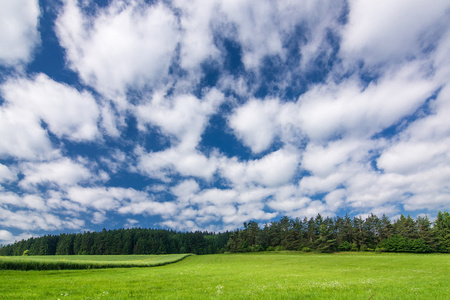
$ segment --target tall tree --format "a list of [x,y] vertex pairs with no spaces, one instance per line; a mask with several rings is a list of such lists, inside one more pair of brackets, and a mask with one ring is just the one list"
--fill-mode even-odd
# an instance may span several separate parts
[[435,229],[438,242],[438,251],[443,252],[450,252],[450,214],[447,212],[441,213],[443,212],[439,211],[435,223]]

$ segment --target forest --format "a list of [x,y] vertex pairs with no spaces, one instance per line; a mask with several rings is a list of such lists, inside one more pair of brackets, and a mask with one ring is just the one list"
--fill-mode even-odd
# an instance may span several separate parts
[[286,216],[277,221],[260,225],[254,221],[244,223],[243,228],[230,232],[215,233],[209,232],[178,232],[170,230],[137,228],[108,230],[104,229],[100,232],[88,232],[73,234],[47,235],[41,237],[18,241],[13,244],[0,247],[0,256],[39,255],[86,255],[173,254],[181,253],[210,254],[229,252],[247,252],[292,250],[308,252],[364,251],[429,253],[433,252],[450,253],[450,214],[446,212],[438,212],[436,220],[432,223],[427,216],[414,218],[402,215],[392,222],[385,214],[380,218],[373,214],[364,219],[360,217],[322,217],[319,213],[316,217],[300,219],[292,219]]

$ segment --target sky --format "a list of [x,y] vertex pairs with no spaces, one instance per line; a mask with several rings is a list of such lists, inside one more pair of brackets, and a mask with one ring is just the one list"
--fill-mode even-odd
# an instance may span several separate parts
[[239,229],[244,222],[254,220],[262,224],[288,217],[341,216],[386,215],[394,219],[402,214],[435,216],[438,210],[450,210],[450,0],[388,0],[365,1],[347,0],[169,0],[165,1],[121,0],[1,0],[0,10],[0,243],[5,244],[33,236],[134,227],[170,229],[180,231],[221,231]]

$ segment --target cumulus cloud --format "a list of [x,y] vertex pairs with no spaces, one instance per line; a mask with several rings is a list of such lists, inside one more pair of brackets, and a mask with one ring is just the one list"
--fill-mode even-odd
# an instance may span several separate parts
[[217,158],[213,155],[209,157],[196,150],[186,149],[179,147],[174,147],[163,151],[146,153],[138,150],[138,169],[147,176],[165,181],[170,181],[170,176],[176,174],[180,174],[183,176],[190,176],[201,177],[205,179],[211,179],[217,169]]
[[150,101],[147,103],[136,107],[136,115],[138,119],[140,129],[145,131],[145,124],[151,124],[158,126],[164,134],[171,136],[174,140],[174,144],[178,145],[184,149],[192,149],[196,147],[211,115],[216,112],[219,106],[224,100],[224,95],[216,89],[212,89],[206,93],[201,100],[192,95],[180,95],[173,97],[164,97],[163,93],[155,93]]
[[0,64],[11,66],[21,63],[25,63],[30,61],[32,57],[32,51],[39,42],[40,38],[38,30],[38,25],[40,12],[38,0],[5,0],[0,3],[0,28],[3,28],[0,32]]
[[450,135],[447,116],[450,106],[450,90],[448,86],[442,89],[432,105],[433,109],[432,113],[411,123],[391,144],[386,147],[377,161],[377,166],[386,172],[381,178],[388,176],[395,177],[394,186],[399,192],[407,193],[403,201],[404,205],[409,209],[422,209],[426,207],[445,208],[450,197],[446,182],[449,178],[449,167],[450,159],[449,155]]
[[181,45],[180,56],[180,66],[185,69],[189,70],[192,69],[198,71],[202,62],[208,59],[218,58],[219,52],[214,43],[211,24],[214,22],[214,16],[217,15],[218,3],[215,1],[206,1],[202,0],[196,1],[180,1],[174,1],[174,6],[180,10],[182,14],[180,22],[181,24],[181,29],[183,33],[180,38]]
[[46,184],[55,185],[59,187],[64,187],[76,185],[78,183],[94,178],[89,169],[84,166],[80,163],[75,162],[67,158],[62,158],[57,160],[48,162],[38,163],[25,163],[21,165],[21,171],[24,177],[19,183],[20,186],[24,188],[31,188],[38,185]]
[[23,233],[16,236],[13,235],[10,231],[6,230],[0,230],[0,244],[6,245],[9,244],[13,243],[17,241],[25,240],[33,236],[33,234],[27,233]]
[[6,105],[2,105],[0,108],[0,134],[2,138],[0,142],[0,157],[16,157],[20,159],[44,159],[56,156],[58,151],[52,147],[47,131],[45,130],[39,125],[40,121],[34,113],[26,109],[18,107]]
[[0,164],[0,183],[4,182],[13,181],[17,180],[17,175],[11,170],[6,166],[2,164]]
[[163,133],[171,138],[173,146],[163,151],[146,153],[143,149],[137,148],[139,170],[151,177],[161,179],[167,182],[169,174],[178,173],[184,176],[193,176],[202,177],[206,179],[211,179],[217,168],[217,156],[214,152],[208,156],[200,152],[196,148],[201,140],[201,136],[208,123],[210,116],[217,111],[219,105],[223,102],[224,98],[223,94],[214,89],[206,93],[201,100],[191,95],[180,95],[174,98],[167,99],[160,93],[155,94],[149,102],[140,106],[136,107],[136,113],[141,131],[146,131],[146,124],[158,126]]
[[430,78],[421,70],[422,66],[421,62],[414,62],[394,71],[387,71],[382,78],[365,88],[361,87],[358,81],[350,79],[339,84],[329,83],[317,86],[313,88],[299,98],[300,110],[299,118],[303,131],[313,140],[326,140],[340,135],[366,138],[398,122],[402,118],[412,114],[438,89],[439,83]]
[[[61,44],[66,50],[69,66],[79,73],[84,82],[94,87],[99,91],[110,97],[120,105],[127,105],[122,101],[118,101],[117,94],[123,94],[129,88],[138,88],[148,85],[157,83],[167,76],[174,52],[179,41],[178,24],[173,12],[162,3],[155,5],[146,5],[140,1],[133,1],[127,4],[120,1],[113,1],[109,7],[101,10],[95,15],[86,15],[76,0],[67,0],[56,22],[56,28]],[[137,50],[140,55],[135,55]]]
[[335,173],[339,166],[351,163],[352,162],[358,162],[367,160],[368,151],[372,149],[376,149],[376,142],[368,140],[350,139],[342,139],[328,143],[326,146],[318,144],[312,142],[308,144],[302,157],[302,167],[315,175],[322,177],[326,177]]
[[23,210],[11,211],[0,207],[0,225],[6,227],[19,229],[28,231],[29,230],[42,230],[49,231],[65,229],[80,229],[84,224],[84,220],[76,218],[69,218],[71,217],[61,218],[54,214],[44,212],[29,210]]
[[298,170],[299,156],[295,150],[291,148],[284,148],[266,155],[260,159],[245,162],[241,162],[234,158],[225,160],[222,164],[220,171],[223,177],[227,178],[235,186],[254,184],[258,184],[268,186],[277,186],[282,185],[290,181]]
[[[181,230],[231,230],[252,219],[267,222],[284,215],[292,217],[332,216],[344,212],[351,214],[421,212],[449,208],[450,148],[449,113],[450,37],[447,1],[437,1],[432,5],[417,1],[382,1],[376,4],[354,1],[265,1],[193,0],[149,3],[143,0],[127,1],[113,0],[103,5],[79,0],[66,0],[59,4],[33,1],[27,6],[21,1],[6,1],[0,5],[1,24],[17,24],[0,32],[0,59],[2,78],[0,85],[0,225],[7,229],[0,231],[0,240],[13,240],[16,231],[77,230],[87,225],[96,228],[108,223],[132,226],[163,226]],[[59,54],[65,59],[64,70],[48,69],[47,57]],[[55,13],[55,24],[38,24],[39,12]],[[53,31],[61,47],[54,43],[54,36],[43,36],[39,56],[34,51],[41,35]]]
[[93,140],[97,134],[98,107],[93,97],[88,92],[80,92],[73,88],[67,85],[58,83],[43,74],[39,74],[34,80],[30,80],[21,78],[16,81],[12,80],[2,86],[2,91],[6,100],[12,105],[32,111],[39,118],[47,124],[50,131],[59,137],[65,137],[74,141]]
[[236,134],[253,152],[258,153],[267,149],[272,143],[275,137],[279,132],[277,131],[278,127],[277,119],[279,115],[280,105],[279,101],[273,99],[262,101],[252,99],[242,106],[238,107],[229,119],[229,125],[236,133]]
[[427,51],[427,47],[434,44],[449,23],[448,18],[449,3],[445,0],[433,2],[433,6],[421,1],[411,1],[403,0],[394,2],[386,0],[373,2],[349,1],[349,21],[342,34],[343,38],[341,48],[343,55],[352,60],[358,58],[371,65],[382,63],[397,63],[412,57],[418,56]]

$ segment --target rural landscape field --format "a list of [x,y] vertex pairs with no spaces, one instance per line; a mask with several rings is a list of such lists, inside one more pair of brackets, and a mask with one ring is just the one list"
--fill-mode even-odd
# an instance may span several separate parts
[[[30,271],[0,270],[0,294],[2,299],[246,299],[446,299],[450,294],[450,256],[443,254],[416,254],[344,252],[337,254],[316,254],[285,251],[287,252],[267,252],[235,254],[196,255],[187,257],[179,262],[158,267],[138,268],[117,268],[74,270]],[[129,262],[144,260],[144,256],[103,256],[103,261],[125,260]],[[83,256],[74,256],[66,259],[89,260]],[[34,260],[43,258],[33,256]],[[49,259],[57,260],[58,256]]]

